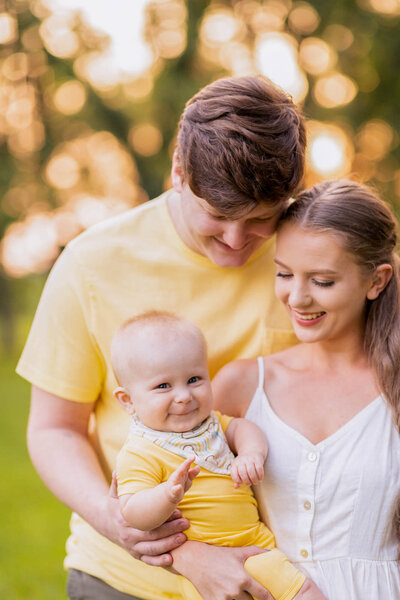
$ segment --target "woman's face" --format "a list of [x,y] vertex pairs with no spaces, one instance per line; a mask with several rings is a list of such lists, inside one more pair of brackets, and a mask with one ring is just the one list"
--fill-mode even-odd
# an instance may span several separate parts
[[329,232],[316,232],[302,228],[296,224],[290,222],[281,226],[278,232],[275,262],[277,266],[276,285],[276,294],[286,308],[292,321],[295,332],[301,342],[310,342],[340,340],[351,338],[361,341],[365,316],[366,302],[372,283],[372,277],[363,274],[353,255],[345,250],[340,242],[340,238]]

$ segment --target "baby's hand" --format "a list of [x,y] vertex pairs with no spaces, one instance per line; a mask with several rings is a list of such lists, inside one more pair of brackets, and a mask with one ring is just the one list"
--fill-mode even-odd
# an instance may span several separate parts
[[177,505],[182,499],[186,491],[191,487],[193,480],[198,474],[200,471],[200,467],[196,466],[191,469],[191,466],[195,459],[194,455],[193,457],[187,459],[174,471],[166,482],[165,481],[167,495],[170,502]]
[[234,488],[238,488],[243,483],[249,485],[256,484],[263,480],[264,472],[264,468],[265,456],[261,453],[252,452],[247,454],[241,454],[235,458],[232,464],[231,471],[231,476],[235,484]]

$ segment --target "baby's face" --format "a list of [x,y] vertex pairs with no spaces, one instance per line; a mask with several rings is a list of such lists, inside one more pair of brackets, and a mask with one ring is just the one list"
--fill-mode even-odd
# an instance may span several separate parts
[[174,332],[173,336],[158,336],[150,335],[140,347],[140,354],[136,363],[131,384],[124,386],[130,395],[136,415],[147,426],[158,431],[183,432],[193,429],[208,417],[212,408],[212,394],[206,359],[206,351],[201,338],[181,332]]

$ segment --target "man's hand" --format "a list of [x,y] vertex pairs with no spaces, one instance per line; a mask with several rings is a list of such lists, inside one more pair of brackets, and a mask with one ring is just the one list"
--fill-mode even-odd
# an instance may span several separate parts
[[307,578],[297,594],[295,595],[293,600],[326,600],[326,598],[319,589],[313,581]]
[[266,551],[254,546],[239,548],[231,548],[214,546],[199,542],[189,541],[172,552],[174,570],[189,579],[204,600],[253,600],[252,597],[261,600],[274,600],[273,596],[260,584],[249,575],[243,566],[245,561],[248,557]]
[[235,488],[239,488],[241,484],[254,485],[262,481],[264,474],[264,467],[265,457],[262,453],[252,452],[244,453],[236,457],[232,464],[231,472],[231,476],[235,484]]
[[187,490],[191,487],[193,480],[200,472],[200,467],[196,466],[191,469],[191,466],[196,458],[194,456],[185,460],[171,475],[165,483],[168,499],[174,504],[178,504],[183,498]]
[[153,566],[167,566],[172,564],[172,557],[170,551],[176,548],[186,541],[183,531],[189,527],[188,519],[181,518],[181,513],[177,508],[164,524],[150,531],[143,531],[132,528],[121,515],[118,497],[115,473],[114,472],[108,497],[105,503],[105,517],[103,530],[99,530],[103,535],[129,552],[133,557]]

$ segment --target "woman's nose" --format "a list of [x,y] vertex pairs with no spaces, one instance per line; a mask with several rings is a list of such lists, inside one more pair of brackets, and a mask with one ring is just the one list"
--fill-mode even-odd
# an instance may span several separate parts
[[310,304],[311,297],[307,288],[304,284],[300,283],[294,283],[290,291],[289,298],[289,303],[292,308],[299,308],[307,306]]

